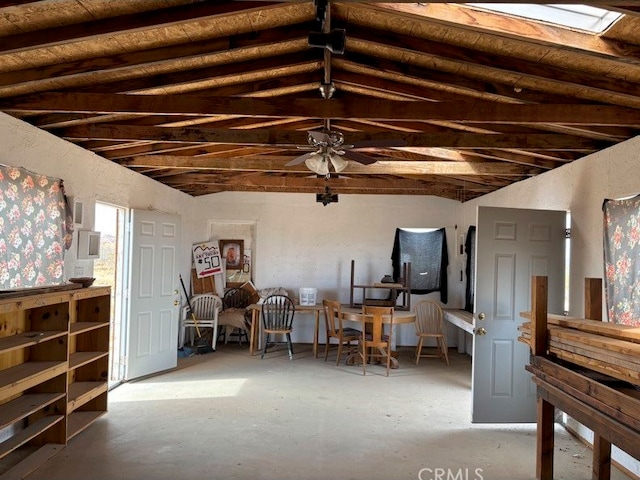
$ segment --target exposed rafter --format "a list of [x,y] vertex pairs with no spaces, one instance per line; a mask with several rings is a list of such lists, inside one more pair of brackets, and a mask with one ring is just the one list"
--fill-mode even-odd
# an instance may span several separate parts
[[[378,161],[366,167],[351,161],[342,174],[329,180],[331,193],[434,195],[460,200],[472,198],[562,166],[640,133],[640,8],[636,0],[553,0],[561,4],[580,3],[623,12],[624,16],[599,36],[473,8],[454,1],[413,2],[329,1],[322,32],[345,29],[344,55],[332,54],[329,48],[310,48],[307,36],[319,28],[313,1],[248,1],[220,2],[189,0],[124,0],[109,3],[102,0],[0,0],[0,109],[120,165],[193,195],[230,191],[323,193],[328,182],[310,175],[304,165],[286,166],[307,142],[307,131],[330,126],[344,134],[346,143],[403,139],[405,148],[370,148],[362,152]],[[549,3],[517,0],[513,3]]]

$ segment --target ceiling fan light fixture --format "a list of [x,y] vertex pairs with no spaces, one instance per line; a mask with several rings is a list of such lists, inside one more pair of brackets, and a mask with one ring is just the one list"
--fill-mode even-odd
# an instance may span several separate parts
[[325,156],[317,153],[313,153],[305,162],[305,164],[310,170],[319,175],[329,175],[329,166]]
[[330,156],[331,163],[332,163],[336,173],[340,173],[341,172],[347,167],[348,163],[348,161],[344,159],[340,156],[336,154],[334,154]]

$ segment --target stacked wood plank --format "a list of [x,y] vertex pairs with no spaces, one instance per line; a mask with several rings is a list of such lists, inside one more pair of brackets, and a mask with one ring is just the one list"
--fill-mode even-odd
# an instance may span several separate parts
[[[567,317],[548,314],[547,319],[547,353],[568,362],[635,385],[640,386],[640,327],[621,325],[592,320]],[[525,322],[518,328],[521,333],[519,340],[531,346],[531,322]],[[531,319],[531,312],[521,313],[522,317]]]

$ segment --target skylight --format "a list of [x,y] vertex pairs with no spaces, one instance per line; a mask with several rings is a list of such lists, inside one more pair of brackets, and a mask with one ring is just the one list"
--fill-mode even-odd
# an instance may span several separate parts
[[583,5],[521,4],[513,4],[505,3],[497,4],[475,3],[466,3],[468,5],[488,10],[553,24],[594,33],[600,33],[607,29],[613,22],[619,18],[622,14],[605,10],[600,8]]

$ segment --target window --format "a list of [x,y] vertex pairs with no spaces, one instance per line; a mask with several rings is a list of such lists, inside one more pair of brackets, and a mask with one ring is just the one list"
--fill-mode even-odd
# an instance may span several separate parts
[[475,3],[467,3],[466,5],[492,11],[544,22],[570,28],[596,33],[601,33],[623,14],[595,7],[580,5],[513,4],[507,3],[495,4]]

